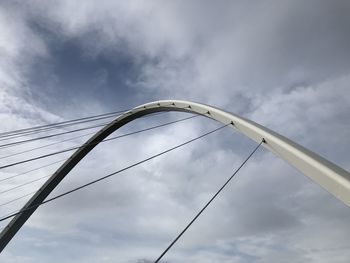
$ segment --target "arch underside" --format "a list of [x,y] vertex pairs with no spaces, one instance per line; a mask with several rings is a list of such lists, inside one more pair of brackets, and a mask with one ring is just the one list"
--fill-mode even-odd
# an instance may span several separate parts
[[99,131],[93,136],[66,161],[46,182],[25,205],[22,210],[28,209],[13,218],[0,234],[0,252],[5,248],[8,243],[22,226],[34,212],[39,204],[43,201],[75,166],[97,145],[104,139],[119,128],[132,121],[143,116],[157,112],[170,111],[179,111],[200,114],[211,118],[224,124],[233,123],[229,126],[237,130],[256,142],[259,143],[264,139],[262,146],[290,164],[314,181],[347,205],[350,206],[350,175],[347,171],[285,137],[254,122],[236,115],[211,106],[187,101],[173,100],[163,100],[149,103],[139,106],[121,115],[114,120]]

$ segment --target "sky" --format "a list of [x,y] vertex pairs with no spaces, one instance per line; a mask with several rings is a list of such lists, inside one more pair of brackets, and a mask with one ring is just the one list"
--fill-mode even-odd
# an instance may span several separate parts
[[[349,149],[350,145],[350,1],[344,0],[195,1],[120,1],[98,0],[75,1],[1,0],[0,8],[0,132],[131,108],[144,103],[164,99],[181,99],[209,104],[252,120],[289,138],[350,171]],[[242,162],[256,144],[241,134],[226,129],[130,170],[110,179],[45,205],[38,209],[0,255],[0,262],[117,262],[140,263],[153,262],[211,196]],[[230,184],[164,258],[164,262],[238,263],[291,262],[347,262],[350,257],[350,209],[288,164],[264,149],[259,150]],[[50,196],[55,195],[124,167],[215,128],[221,125],[205,118],[195,118],[180,123],[99,145],[79,163]],[[137,120],[118,131],[114,135],[185,117],[186,113],[168,113]],[[91,134],[78,139],[14,157],[0,159],[0,165],[83,143]],[[59,167],[59,163],[0,184],[0,191],[52,173]],[[6,177],[66,158],[68,154],[0,170],[0,177]],[[34,147],[72,137],[67,136],[1,150],[0,157]],[[38,189],[43,180],[0,196],[1,203]],[[0,208],[1,216],[20,208],[26,198]]]

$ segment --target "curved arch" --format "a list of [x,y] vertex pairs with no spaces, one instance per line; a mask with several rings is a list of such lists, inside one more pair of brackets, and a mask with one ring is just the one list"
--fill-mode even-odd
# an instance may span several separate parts
[[[206,111],[211,118],[225,124],[232,122],[232,127],[258,143],[263,139],[265,140],[262,145],[279,157],[286,161],[336,197],[350,207],[350,175],[347,171],[285,137],[254,122],[231,113],[226,112],[217,108],[203,104],[186,101],[174,100],[164,100],[149,103],[139,106],[125,113],[118,117],[95,134],[64,163],[46,182],[26,204],[22,209],[26,209],[42,202],[53,190],[81,159],[85,157],[95,146],[109,135],[124,125],[142,116],[157,112],[168,111],[180,111],[201,114]],[[0,250],[1,252],[12,238],[37,208],[37,206],[15,216],[0,234]]]

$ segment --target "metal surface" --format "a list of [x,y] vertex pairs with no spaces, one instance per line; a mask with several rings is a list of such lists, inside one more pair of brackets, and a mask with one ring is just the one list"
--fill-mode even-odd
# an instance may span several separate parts
[[[256,123],[231,113],[226,112],[217,108],[203,104],[185,101],[173,100],[167,100],[148,103],[137,107],[121,115],[94,135],[63,164],[47,181],[31,199],[26,204],[21,210],[37,205],[43,201],[84,156],[88,154],[96,145],[109,135],[124,125],[142,116],[156,112],[169,111],[180,111],[202,114],[208,111],[211,118],[225,124],[233,122],[233,128],[258,143],[265,139],[264,147],[299,170],[347,205],[350,206],[350,173],[298,144]],[[4,249],[8,243],[36,209],[37,206],[14,217],[0,234],[0,252]]]

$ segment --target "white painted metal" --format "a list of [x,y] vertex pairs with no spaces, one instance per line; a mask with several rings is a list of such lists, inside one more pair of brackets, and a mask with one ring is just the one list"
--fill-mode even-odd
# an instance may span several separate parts
[[266,142],[263,146],[282,159],[289,163],[340,200],[350,207],[350,173],[340,167],[311,151],[281,135],[258,124],[234,114],[223,111],[214,107],[193,102],[183,101],[164,100],[156,102],[145,104],[138,107],[139,109],[145,107],[154,107],[158,105],[167,105],[174,103],[176,108],[178,107],[182,108],[187,106],[191,106],[191,112],[202,113],[208,110],[212,118],[222,123],[229,123],[233,120],[235,129],[258,143],[264,138]]

